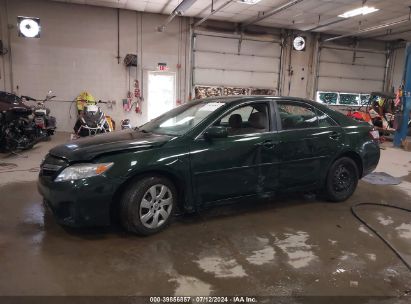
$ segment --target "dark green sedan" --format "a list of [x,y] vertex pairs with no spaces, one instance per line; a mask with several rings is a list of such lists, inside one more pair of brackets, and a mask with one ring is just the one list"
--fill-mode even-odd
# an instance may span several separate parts
[[174,211],[192,212],[211,205],[216,205],[241,198],[256,198],[288,191],[296,192],[315,191],[320,192],[331,201],[343,201],[349,198],[355,190],[359,179],[376,168],[380,155],[376,132],[372,130],[370,125],[353,120],[320,104],[297,98],[252,96],[238,97],[214,98],[190,102],[168,112],[137,129],[105,134],[70,142],[56,147],[50,151],[41,165],[38,188],[59,223],[70,226],[85,226],[108,225],[116,214],[126,230],[145,235],[152,234],[166,227]]

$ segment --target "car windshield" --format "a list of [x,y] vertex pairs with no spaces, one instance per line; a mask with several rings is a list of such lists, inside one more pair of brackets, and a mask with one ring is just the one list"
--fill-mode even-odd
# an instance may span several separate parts
[[175,136],[180,136],[186,133],[201,122],[212,113],[225,104],[225,102],[217,99],[206,101],[198,101],[185,104],[166,113],[154,119],[140,127],[139,130],[143,132],[149,132],[157,134],[161,134]]

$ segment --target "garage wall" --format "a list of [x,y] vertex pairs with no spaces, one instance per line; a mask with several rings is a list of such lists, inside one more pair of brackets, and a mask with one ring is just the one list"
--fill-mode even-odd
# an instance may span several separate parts
[[[130,69],[131,83],[138,78],[146,100],[146,71],[157,70],[157,62],[167,62],[170,71],[178,73],[179,79],[184,77],[185,59],[180,55],[181,69],[177,69],[179,44],[179,17],[169,25],[164,33],[157,32],[156,27],[164,22],[168,16],[152,14],[142,14],[132,11],[120,10],[120,48],[121,64],[117,60],[117,10],[109,8],[31,0],[10,1],[0,0],[1,26],[1,39],[7,43],[7,23],[14,26],[10,31],[14,91],[20,95],[28,95],[37,98],[44,97],[49,89],[54,91],[58,101],[49,104],[52,114],[56,116],[59,130],[71,131],[75,121],[75,104],[69,113],[70,103],[83,89],[89,91],[96,99],[107,100],[115,100],[118,104],[112,109],[107,109],[103,104],[102,108],[118,123],[127,116],[135,124],[141,124],[147,120],[147,105],[143,103],[143,115],[123,111],[121,100],[126,97],[129,86],[129,72],[122,62],[126,53],[143,54],[143,74],[140,66],[136,72],[135,68]],[[17,36],[16,24],[18,15],[27,16],[35,16],[41,19],[42,31],[40,39],[25,39]],[[0,58],[1,88],[10,91],[10,60],[9,54]],[[184,79],[180,84],[180,96],[187,96]],[[186,19],[182,22],[186,25]]]
[[405,48],[399,48],[394,50],[393,59],[393,64],[391,80],[390,85],[393,86],[395,91],[398,89],[402,82],[404,72],[405,62]]
[[368,51],[358,51],[337,49],[332,46],[325,46],[321,48],[319,65],[318,86],[318,91],[332,91],[352,93],[369,93],[373,91],[382,91],[384,86],[384,81],[386,58],[384,51],[366,52]]
[[[297,33],[295,32],[286,39],[283,58],[282,86],[281,95],[308,98],[313,98],[314,85],[315,65],[314,59],[316,58],[316,41],[317,37],[315,34],[305,33]],[[303,36],[306,40],[306,47],[305,51],[295,51],[292,46],[293,40],[297,34]]]
[[[129,70],[122,64],[117,62],[117,9],[38,0],[0,1],[0,38],[8,49],[11,45],[11,53],[0,57],[0,89],[40,98],[51,88],[59,100],[49,104],[52,112],[57,118],[59,130],[71,131],[75,121],[75,106],[70,103],[82,90],[87,90],[98,99],[117,101],[113,109],[102,108],[120,124],[121,119],[130,118],[135,126],[147,121],[147,105],[145,100],[142,105],[143,115],[123,111],[122,104],[131,83],[137,78],[140,82],[143,96],[147,101],[147,72],[156,70],[158,62],[166,62],[171,72],[177,73],[177,99],[189,100],[191,71],[189,18],[175,18],[163,33],[156,32],[156,27],[167,19],[166,15],[148,14],[120,9],[120,50],[121,62],[127,53],[138,53],[140,67]],[[313,98],[318,86],[318,90],[365,93],[382,89],[385,69],[385,54],[376,52],[357,52],[354,64],[352,50],[321,49],[318,83],[316,77],[317,37],[308,33],[300,33],[308,38],[306,52],[291,51],[291,39],[287,39],[283,49],[280,69],[281,46],[276,41],[279,34],[271,34],[263,38],[244,37],[238,53],[238,37],[235,39],[198,35],[194,47],[194,84],[205,85],[277,88],[280,73],[280,90],[282,95]],[[17,36],[16,21],[19,15],[41,17],[42,32],[40,39],[25,39]],[[398,49],[391,80],[395,88],[401,82],[403,53]],[[364,40],[364,47],[384,51],[384,44],[380,43],[374,45]],[[297,33],[284,31],[291,37]],[[11,78],[15,83],[11,89]],[[10,33],[10,46],[7,40]],[[181,26],[183,34],[179,32]]]
[[270,36],[265,38],[261,37],[245,37],[241,39],[240,37],[218,36],[218,33],[196,32],[194,38],[194,73],[193,85],[199,85],[220,86],[254,88],[260,88],[277,89],[280,70],[281,47],[279,41],[279,37]]

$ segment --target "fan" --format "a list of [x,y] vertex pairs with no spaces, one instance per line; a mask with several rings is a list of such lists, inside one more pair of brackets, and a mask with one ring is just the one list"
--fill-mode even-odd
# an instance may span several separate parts
[[31,17],[26,17],[20,16],[17,18],[18,24],[18,33],[20,37],[31,38],[40,38],[41,27],[40,24],[40,20],[39,18]]

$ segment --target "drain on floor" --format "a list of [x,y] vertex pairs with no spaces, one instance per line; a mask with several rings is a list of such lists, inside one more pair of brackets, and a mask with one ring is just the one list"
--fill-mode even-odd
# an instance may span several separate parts
[[0,172],[2,171],[6,171],[14,169],[18,167],[17,164],[11,163],[4,163],[0,162]]
[[362,178],[363,181],[373,184],[378,185],[397,185],[401,183],[401,180],[390,175],[384,172],[374,172],[369,174]]

